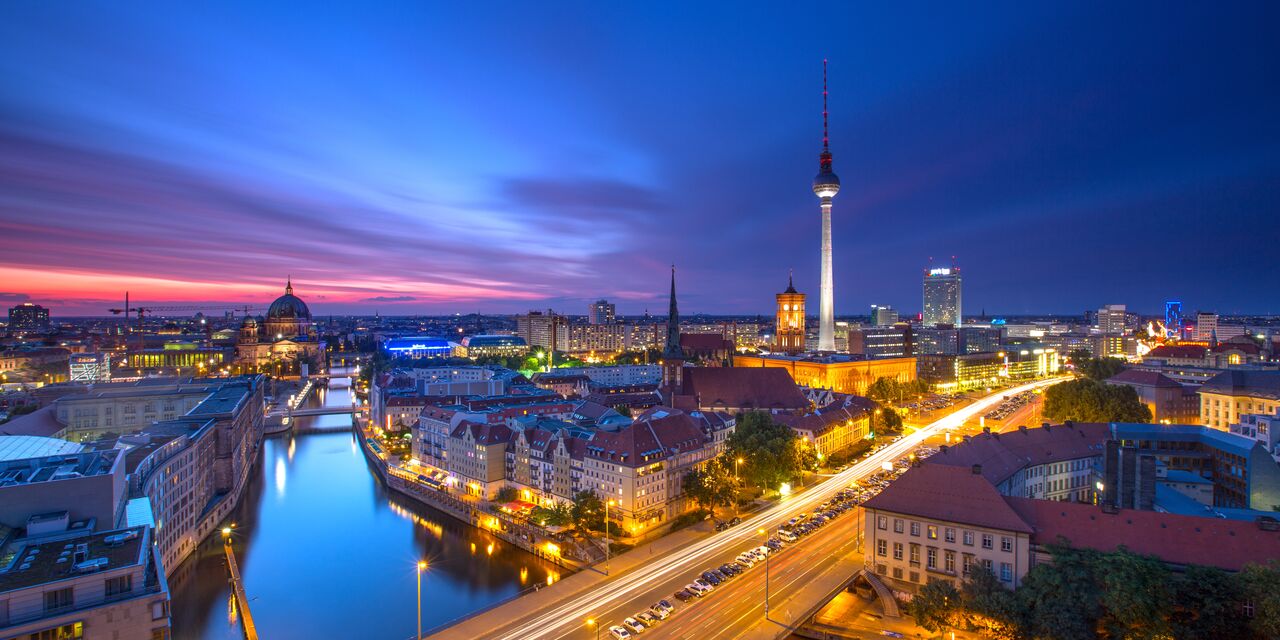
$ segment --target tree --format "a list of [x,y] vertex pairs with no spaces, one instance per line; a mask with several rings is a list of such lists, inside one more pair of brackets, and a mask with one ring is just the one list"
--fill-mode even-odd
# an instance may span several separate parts
[[1018,631],[1021,625],[1021,613],[1017,607],[1017,601],[1013,592],[1005,588],[995,575],[982,564],[975,564],[970,567],[969,577],[960,585],[962,607],[971,618],[969,622],[983,630],[985,635],[1002,640],[1012,640],[1018,637]]
[[1252,605],[1253,615],[1249,625],[1254,634],[1261,638],[1280,638],[1280,560],[1273,558],[1262,564],[1248,564],[1238,576],[1245,601]]
[[1087,378],[1060,383],[1049,387],[1045,394],[1044,416],[1052,420],[1064,421],[1069,420],[1085,422],[1129,422],[1146,423],[1152,420],[1151,411],[1138,398],[1135,390],[1131,387],[1119,385],[1109,385]]
[[709,461],[704,465],[687,472],[683,479],[683,487],[685,494],[701,506],[708,509],[714,518],[715,506],[732,506],[736,491],[736,482],[732,473],[732,465],[728,463],[723,455]]
[[930,631],[937,632],[953,626],[961,611],[962,597],[951,581],[931,578],[925,586],[909,602],[908,609],[918,625]]
[[882,433],[898,433],[902,431],[903,423],[901,416],[896,411],[889,407],[883,407],[873,414],[873,420],[872,429],[874,430],[876,425],[874,423],[878,415]]
[[1098,381],[1104,381],[1118,374],[1127,368],[1123,361],[1116,358],[1107,357],[1105,358],[1092,358],[1082,361],[1077,365],[1077,369],[1090,379]]
[[584,530],[603,527],[605,502],[593,491],[587,489],[574,494],[570,514],[574,526],[580,530]]
[[1247,621],[1239,615],[1239,604],[1243,597],[1241,583],[1224,571],[1211,567],[1191,566],[1180,576],[1176,576],[1171,586],[1173,593],[1173,606],[1168,615],[1171,634],[1175,640],[1190,640],[1198,638],[1233,638],[1246,637]]
[[1025,575],[1022,585],[1015,593],[1018,610],[1025,612],[1022,627],[1023,635],[1028,638],[1050,640],[1095,640],[1097,624],[1102,614],[1098,583],[1094,576],[1092,558],[1094,552],[1074,549],[1062,546],[1050,546],[1054,562],[1036,565]]
[[1166,615],[1173,607],[1173,594],[1169,582],[1169,571],[1158,558],[1135,554],[1122,547],[1117,552],[1093,555],[1092,560],[1094,573],[1102,586],[1100,601],[1105,611],[1101,623],[1110,638],[1166,638],[1169,633]]
[[810,460],[811,448],[803,446],[791,428],[774,420],[770,413],[756,411],[746,413],[739,418],[734,433],[729,437],[727,445],[731,458],[742,457],[746,461],[741,469],[743,479],[753,485],[768,489],[778,489],[782,483],[793,480]]
[[519,493],[516,488],[508,486],[504,486],[497,491],[495,495],[495,501],[501,503],[507,503],[512,502],[518,499]]
[[882,404],[888,405],[899,401],[903,396],[903,388],[896,378],[883,377],[879,377],[867,387],[867,397]]

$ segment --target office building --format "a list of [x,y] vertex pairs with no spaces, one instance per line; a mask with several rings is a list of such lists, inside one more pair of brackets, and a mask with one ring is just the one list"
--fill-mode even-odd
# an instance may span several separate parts
[[110,364],[110,355],[106,353],[84,353],[82,354],[70,354],[69,359],[69,381],[85,383],[102,382],[110,381],[111,377]]
[[1242,415],[1239,422],[1230,426],[1230,433],[1240,435],[1259,442],[1272,456],[1280,464],[1280,420],[1280,412],[1269,414],[1262,413]]
[[866,327],[851,329],[848,340],[848,352],[853,355],[860,356],[870,359],[911,357],[915,353],[914,342],[914,334],[909,323],[905,322],[883,327]]
[[48,309],[40,305],[31,303],[23,303],[8,309],[8,331],[11,333],[44,331],[49,329],[50,323]]
[[923,302],[922,323],[925,328],[941,324],[960,326],[962,322],[962,285],[960,268],[954,267],[932,268],[924,272],[923,287]]
[[1166,301],[1165,306],[1165,314],[1164,321],[1167,337],[1181,339],[1183,326],[1184,325],[1182,305],[1181,301]]
[[1122,304],[1108,304],[1099,309],[1097,313],[1097,325],[1100,332],[1106,336],[1111,336],[1124,335],[1126,328],[1126,305]]
[[593,325],[606,324],[613,324],[615,321],[615,305],[604,299],[600,299],[590,304],[588,308],[588,322]]
[[873,326],[880,327],[892,326],[899,321],[899,317],[898,313],[893,307],[885,305],[871,305],[870,321]]
[[1194,338],[1196,341],[1208,343],[1220,337],[1217,332],[1218,326],[1218,313],[1199,311],[1196,315],[1196,320]]
[[774,351],[794,355],[804,350],[805,344],[805,323],[806,317],[805,294],[798,292],[793,285],[793,280],[789,276],[788,287],[784,292],[776,294],[776,310]]

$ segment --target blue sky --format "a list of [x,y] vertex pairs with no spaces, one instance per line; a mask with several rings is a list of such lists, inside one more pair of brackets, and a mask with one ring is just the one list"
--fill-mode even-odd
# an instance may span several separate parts
[[832,148],[843,187],[834,204],[836,311],[862,314],[872,302],[919,310],[921,269],[954,260],[964,269],[967,312],[1076,312],[1114,302],[1154,312],[1165,298],[1180,298],[1189,309],[1280,313],[1275,245],[1280,194],[1280,47],[1270,31],[1280,13],[1273,4],[905,3],[883,8],[851,3],[600,4],[592,3],[109,4],[53,2],[0,5],[0,301],[33,299],[68,313],[100,313],[128,289],[136,301],[262,301],[276,295],[286,275],[318,312],[513,312],[548,307],[584,313],[587,300],[608,296],[626,313],[663,310],[667,265],[678,265],[683,310],[717,313],[768,312],[792,267],[798,289],[817,295],[819,212],[810,188],[821,140],[821,60],[831,59]]

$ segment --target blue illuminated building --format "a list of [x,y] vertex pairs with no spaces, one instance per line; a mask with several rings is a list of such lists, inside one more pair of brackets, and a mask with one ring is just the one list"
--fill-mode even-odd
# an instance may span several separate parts
[[410,336],[387,339],[382,345],[383,349],[393,356],[402,356],[414,358],[431,357],[450,357],[458,345],[443,338],[426,336]]

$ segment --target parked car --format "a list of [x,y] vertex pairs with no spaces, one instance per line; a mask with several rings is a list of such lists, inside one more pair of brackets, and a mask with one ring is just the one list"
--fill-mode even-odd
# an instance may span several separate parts
[[628,630],[620,626],[611,626],[609,630],[611,636],[617,640],[629,640],[634,637]]
[[695,596],[694,592],[693,592],[687,588],[684,588],[674,593],[673,596],[678,600],[682,602],[687,602],[694,598]]
[[623,624],[627,629],[636,634],[640,634],[646,629],[645,625],[638,620],[632,617],[628,617],[624,619]]
[[655,604],[655,608],[663,612],[668,616],[673,612],[675,607],[668,601],[664,599]]

